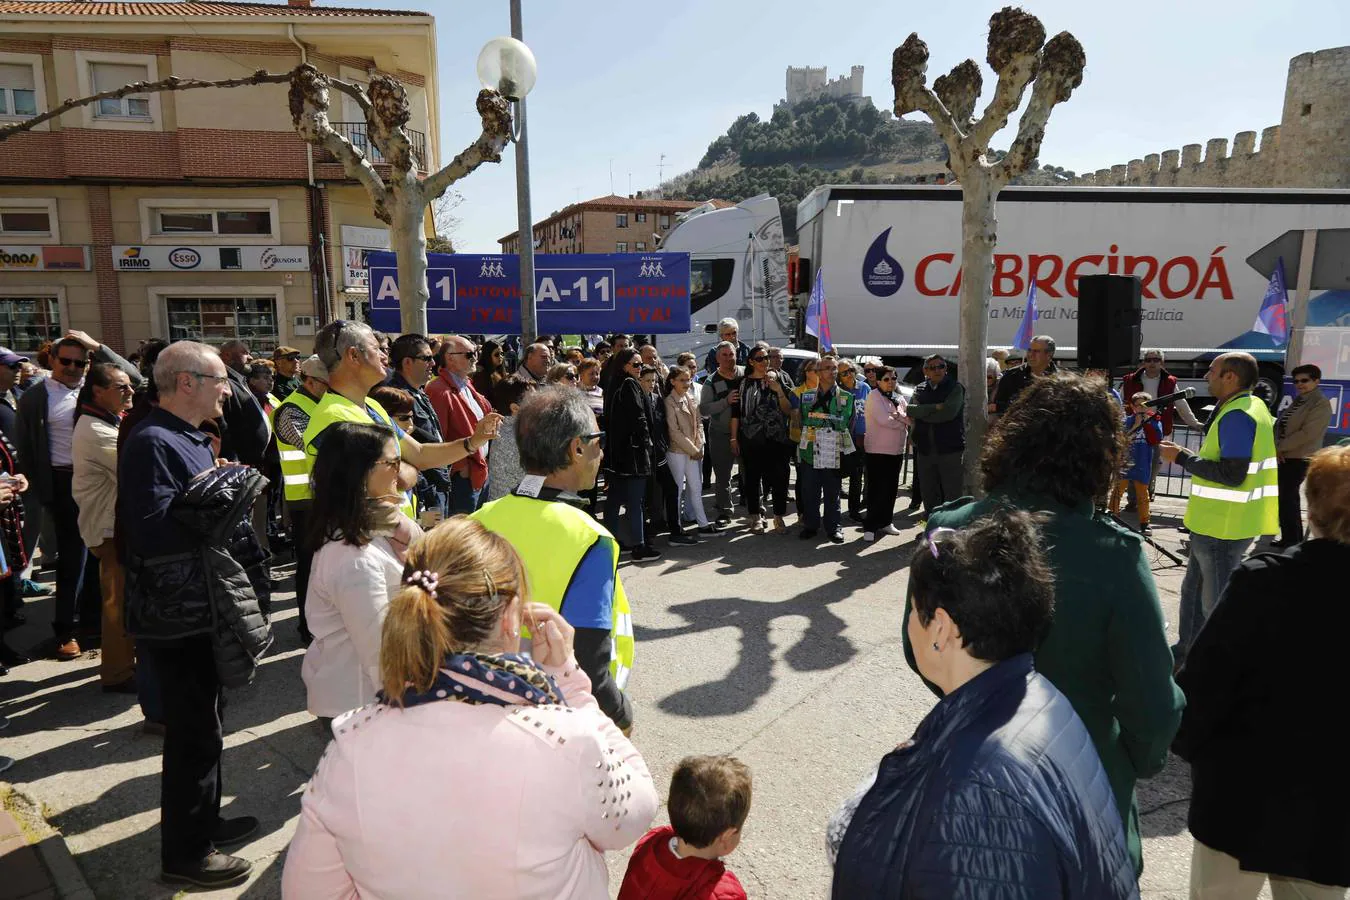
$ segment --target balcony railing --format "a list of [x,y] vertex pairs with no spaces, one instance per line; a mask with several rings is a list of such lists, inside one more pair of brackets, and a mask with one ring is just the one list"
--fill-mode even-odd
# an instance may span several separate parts
[[[353,147],[362,153],[373,163],[382,164],[386,161],[374,142],[368,135],[368,125],[364,122],[330,122],[332,128],[349,141]],[[427,172],[426,142],[424,133],[408,129],[407,133],[410,141],[413,155],[419,171]],[[325,149],[324,158],[337,162]]]

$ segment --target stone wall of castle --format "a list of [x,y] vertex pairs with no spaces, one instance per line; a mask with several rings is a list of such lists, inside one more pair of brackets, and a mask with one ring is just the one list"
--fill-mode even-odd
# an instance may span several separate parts
[[1302,54],[1290,62],[1281,124],[1263,129],[1259,149],[1253,130],[1236,134],[1230,154],[1228,139],[1213,138],[1204,145],[1193,144],[1081,175],[1070,184],[1109,186],[1350,188],[1350,46]]
[[856,65],[851,67],[850,74],[827,79],[827,67],[786,67],[786,105],[792,106],[805,101],[821,97],[844,98],[863,98],[863,66]]

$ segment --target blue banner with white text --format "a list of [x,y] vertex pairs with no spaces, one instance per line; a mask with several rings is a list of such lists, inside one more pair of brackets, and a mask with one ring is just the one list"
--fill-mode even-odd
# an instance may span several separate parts
[[[541,334],[626,332],[644,334],[676,334],[690,331],[690,256],[686,253],[535,255],[535,295],[538,329]],[[432,254],[428,254],[428,330],[432,333],[520,334],[519,257],[513,255]],[[398,279],[395,253],[380,251],[367,254],[371,326],[377,330],[394,334],[400,331]]]

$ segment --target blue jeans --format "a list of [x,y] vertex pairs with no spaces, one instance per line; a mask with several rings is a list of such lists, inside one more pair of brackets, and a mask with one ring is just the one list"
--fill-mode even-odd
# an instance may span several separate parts
[[[636,548],[644,546],[644,514],[643,510],[648,476],[611,475],[607,488],[605,504],[605,525],[624,548]],[[621,505],[625,508],[626,530],[619,528],[619,510]]]
[[473,490],[471,478],[452,475],[450,482],[451,486],[449,496],[449,515],[461,514],[470,515],[481,507],[480,499],[483,495],[483,489]]
[[1172,650],[1177,663],[1183,662],[1190,647],[1219,600],[1231,574],[1240,564],[1246,551],[1253,542],[1252,538],[1226,540],[1192,532],[1187,566],[1180,590],[1180,607],[1179,640]]
[[831,533],[840,527],[840,499],[842,475],[840,469],[816,469],[804,462],[798,470],[802,482],[803,504],[800,515],[803,527],[808,530],[819,530],[821,523],[821,509],[823,504],[825,530]]

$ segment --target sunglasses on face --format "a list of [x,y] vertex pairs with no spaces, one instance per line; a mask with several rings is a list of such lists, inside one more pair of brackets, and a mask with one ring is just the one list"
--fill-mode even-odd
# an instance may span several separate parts
[[474,349],[470,351],[447,351],[446,356],[455,356],[462,355],[470,359],[476,358],[478,354]]
[[877,380],[885,382],[891,382],[895,381],[895,375],[887,375],[886,376],[882,376]]
[[767,357],[763,355],[749,357],[750,361],[755,362],[763,362],[767,361]]
[[429,363],[433,361],[435,357],[430,354],[424,354],[412,357],[414,360],[425,363]]
[[593,441],[598,442],[599,446],[603,449],[605,445],[605,432],[593,432],[580,435],[579,439],[585,444]]
[[944,364],[935,364],[931,365],[925,365],[924,368],[925,371],[935,371],[944,370],[948,367]]
[[72,359],[58,356],[57,361],[65,366],[77,369],[84,369],[88,364],[87,360],[81,359]]

